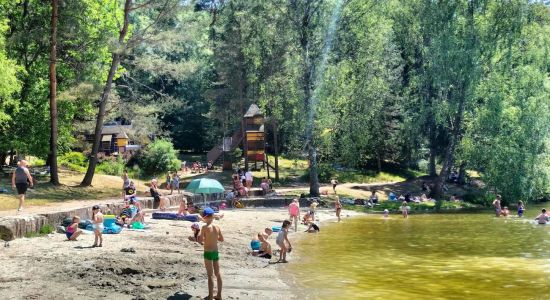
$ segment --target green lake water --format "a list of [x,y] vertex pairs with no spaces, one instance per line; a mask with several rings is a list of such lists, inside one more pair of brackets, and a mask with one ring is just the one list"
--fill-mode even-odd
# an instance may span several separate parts
[[296,243],[292,261],[285,267],[294,286],[298,288],[300,299],[550,299],[550,225],[539,225],[529,222],[539,209],[532,208],[522,220],[515,217],[495,218],[490,213],[468,214],[436,214],[410,215],[409,219],[404,219],[398,215],[393,215],[387,220],[378,215],[345,219],[342,223],[331,222],[322,226],[319,234],[309,234]]

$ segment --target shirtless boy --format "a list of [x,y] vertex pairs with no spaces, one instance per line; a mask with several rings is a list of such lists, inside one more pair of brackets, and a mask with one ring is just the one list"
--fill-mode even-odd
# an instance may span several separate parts
[[[217,225],[213,225],[214,215],[214,210],[208,207],[203,210],[203,218],[206,223],[201,230],[201,235],[204,247],[204,258],[206,270],[207,270],[209,295],[206,299],[210,300],[217,299],[221,299],[222,285],[222,280],[219,268],[219,262],[218,241],[223,243],[224,239],[220,229]],[[216,297],[213,297],[214,284],[213,279],[214,275],[217,280],[217,293]]]

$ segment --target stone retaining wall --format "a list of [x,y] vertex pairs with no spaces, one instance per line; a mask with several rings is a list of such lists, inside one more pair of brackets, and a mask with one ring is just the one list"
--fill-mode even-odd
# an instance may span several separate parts
[[[28,215],[13,216],[0,218],[0,239],[7,241],[23,237],[29,233],[37,233],[43,226],[48,224],[54,226],[61,224],[64,219],[75,216],[79,216],[82,220],[91,219],[93,203],[91,201],[90,206],[80,208],[57,212]],[[117,201],[113,200],[113,202],[101,205],[103,214],[120,214],[125,204],[119,200]],[[175,194],[166,196],[169,202],[168,206],[178,206],[183,199],[194,197],[189,194]],[[140,197],[138,200],[144,209],[153,209],[153,198],[149,197]]]

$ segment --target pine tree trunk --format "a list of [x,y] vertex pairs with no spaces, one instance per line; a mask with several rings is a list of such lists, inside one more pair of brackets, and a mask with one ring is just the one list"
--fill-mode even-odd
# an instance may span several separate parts
[[[94,137],[91,156],[90,156],[88,168],[84,178],[80,186],[90,186],[92,182],[98,160],[98,154],[101,141],[101,134],[103,125],[104,117],[106,113],[106,106],[112,87],[113,80],[117,69],[122,59],[122,54],[120,49],[115,49],[112,55],[112,60],[111,65],[105,86],[104,87],[99,103],[98,112],[94,133]],[[124,42],[128,30],[129,22],[129,15],[132,3],[132,0],[125,0],[124,15],[124,22],[119,34],[119,45],[122,46]]]
[[58,128],[56,94],[57,90],[56,71],[56,57],[57,35],[58,7],[58,0],[51,0],[52,13],[51,18],[51,28],[50,51],[50,63],[49,67],[50,83],[50,122],[51,127],[50,138],[50,182],[55,185],[59,185],[58,167],[57,162],[57,150]]
[[[272,122],[273,129],[273,133],[274,145],[273,143],[274,150],[274,154],[275,160],[274,164],[275,170],[275,178],[278,182],[279,178],[279,164],[278,157],[279,159],[278,142],[278,135],[277,122],[274,117],[273,120],[273,124]],[[269,164],[268,167],[269,169]]]

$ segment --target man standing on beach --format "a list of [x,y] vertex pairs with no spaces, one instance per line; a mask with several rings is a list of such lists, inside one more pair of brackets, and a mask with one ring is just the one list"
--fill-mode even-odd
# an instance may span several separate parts
[[33,188],[33,179],[27,167],[28,165],[27,160],[21,160],[18,162],[18,166],[12,175],[12,188],[16,188],[19,198],[19,204],[18,211],[22,211],[24,204],[26,192],[29,187]]

